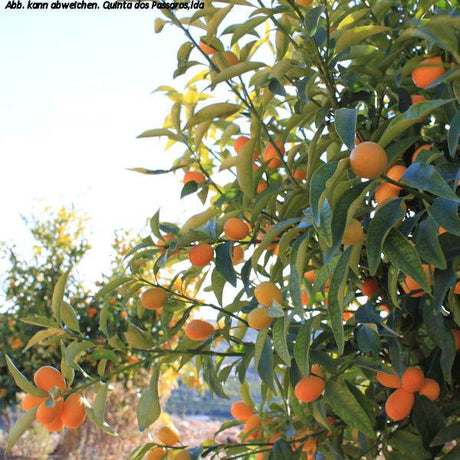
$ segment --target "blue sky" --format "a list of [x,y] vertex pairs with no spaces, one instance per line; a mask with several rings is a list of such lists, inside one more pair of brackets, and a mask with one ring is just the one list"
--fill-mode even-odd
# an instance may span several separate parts
[[190,214],[192,197],[179,201],[180,186],[178,176],[144,176],[125,170],[135,166],[158,168],[170,166],[171,154],[163,151],[162,142],[135,137],[146,129],[161,126],[169,105],[166,98],[150,91],[163,84],[176,85],[171,78],[176,64],[176,49],[185,40],[180,32],[168,27],[160,34],[154,34],[154,20],[161,14],[156,11],[75,11],[71,12],[2,10],[0,17],[0,66],[0,150],[2,158],[0,172],[0,213],[3,223],[0,227],[0,241],[16,244],[27,253],[27,232],[20,218],[45,205],[73,204],[91,217],[91,241],[95,250],[79,270],[84,279],[94,280],[107,265],[113,231],[117,228],[142,229],[147,218],[162,206],[164,219],[174,220],[185,211]]

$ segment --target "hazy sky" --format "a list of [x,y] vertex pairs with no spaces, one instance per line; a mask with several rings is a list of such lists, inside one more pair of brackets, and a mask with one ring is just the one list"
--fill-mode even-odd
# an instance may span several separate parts
[[20,214],[29,214],[45,205],[73,204],[91,217],[92,242],[94,249],[90,257],[79,271],[84,278],[94,280],[107,265],[113,230],[117,228],[142,229],[146,221],[160,206],[164,209],[162,217],[173,221],[198,204],[194,196],[179,201],[179,176],[145,176],[125,170],[135,166],[158,168],[170,166],[171,154],[163,150],[162,143],[151,139],[136,139],[137,135],[147,129],[161,126],[169,106],[168,100],[158,93],[151,94],[152,90],[163,84],[176,85],[171,78],[176,64],[176,50],[185,39],[177,29],[167,28],[159,35],[154,33],[154,20],[161,14],[156,11],[76,11],[70,12],[2,10],[0,16],[0,101],[0,151],[1,157],[0,180],[0,241],[13,242],[26,252],[28,239]]

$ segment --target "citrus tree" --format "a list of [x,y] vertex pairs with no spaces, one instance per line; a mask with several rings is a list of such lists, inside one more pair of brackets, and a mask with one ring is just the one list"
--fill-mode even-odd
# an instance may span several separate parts
[[[382,0],[342,1],[282,0],[278,2],[213,0],[187,17],[162,8],[163,18],[156,18],[155,29],[179,28],[187,39],[178,51],[175,77],[187,78],[183,92],[169,86],[159,87],[173,102],[163,127],[143,132],[139,138],[167,137],[166,147],[177,154],[170,171],[137,169],[145,174],[177,173],[183,181],[181,196],[196,195],[204,209],[184,222],[162,222],[159,211],[150,220],[151,234],[126,254],[126,272],[103,287],[100,296],[112,290],[135,301],[137,314],[121,333],[111,326],[109,303],[101,309],[99,328],[106,338],[96,351],[94,343],[80,330],[65,293],[66,272],[56,285],[48,316],[60,333],[63,352],[62,370],[38,369],[33,384],[7,360],[16,383],[35,398],[10,434],[10,446],[36,418],[51,429],[77,426],[86,415],[102,429],[114,435],[104,418],[105,402],[111,378],[134,369],[149,369],[151,381],[142,391],[137,408],[139,430],[146,430],[160,415],[156,382],[165,370],[192,364],[216,397],[226,398],[225,381],[235,375],[241,383],[241,400],[232,406],[232,419],[221,426],[241,425],[240,443],[207,442],[193,450],[182,444],[176,428],[162,425],[151,442],[133,451],[130,459],[217,457],[271,459],[326,458],[457,458],[460,450],[450,442],[459,438],[459,363],[455,356],[460,343],[457,272],[460,252],[460,226],[457,197],[460,77],[458,46],[459,17],[456,2],[420,0],[397,2]],[[84,384],[72,385],[73,371],[78,373],[80,360],[102,350],[104,362],[117,362],[128,350],[138,361],[112,367],[112,371],[86,375]],[[248,388],[244,375],[253,364],[260,378],[260,388]],[[197,319],[203,309],[214,311],[215,318]],[[96,388],[96,399],[84,398],[88,387]],[[140,274],[138,266],[150,260],[151,270]],[[253,403],[253,391],[260,392],[260,403]]]

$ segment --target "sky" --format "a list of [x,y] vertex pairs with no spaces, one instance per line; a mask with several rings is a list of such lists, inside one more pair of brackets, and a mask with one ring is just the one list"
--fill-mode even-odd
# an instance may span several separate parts
[[31,243],[27,230],[20,216],[36,212],[48,205],[56,207],[73,204],[78,211],[86,213],[90,217],[89,236],[93,249],[77,271],[84,281],[95,281],[101,272],[108,268],[110,247],[115,229],[145,230],[146,220],[162,207],[162,220],[177,221],[177,216],[192,215],[199,205],[195,196],[180,200],[180,176],[147,176],[128,171],[129,167],[164,168],[170,166],[173,154],[164,150],[163,140],[135,138],[146,129],[161,127],[169,108],[169,100],[159,93],[151,93],[160,85],[177,85],[171,78],[176,65],[176,50],[185,39],[178,29],[166,27],[161,34],[154,34],[154,19],[162,14],[157,11],[107,10],[72,12],[52,11],[2,10],[0,16],[0,101],[0,217],[0,240],[15,245],[26,255]]

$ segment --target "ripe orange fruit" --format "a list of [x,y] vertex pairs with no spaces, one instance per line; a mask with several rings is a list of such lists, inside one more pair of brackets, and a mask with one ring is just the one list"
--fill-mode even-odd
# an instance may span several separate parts
[[314,455],[317,449],[317,438],[315,437],[309,437],[305,442],[303,446],[302,451],[308,453],[306,454]]
[[248,315],[247,320],[250,327],[256,330],[263,329],[271,324],[273,318],[269,316],[266,307],[259,307],[252,310]]
[[391,374],[380,371],[378,371],[376,375],[377,380],[381,385],[386,387],[389,388],[400,388],[401,386],[401,382],[399,378],[396,374]]
[[21,402],[21,406],[24,411],[28,411],[33,408],[37,406],[48,399],[47,397],[39,397],[29,394],[27,394]]
[[430,150],[432,146],[432,144],[424,144],[416,149],[413,154],[411,159],[412,163],[415,162],[418,155],[422,150]]
[[262,181],[260,181],[257,186],[257,192],[258,194],[262,193],[266,188],[267,190],[267,186],[266,182]]
[[247,421],[251,416],[255,415],[253,410],[249,405],[244,402],[240,401],[233,403],[231,407],[231,414],[235,419],[240,420]]
[[248,433],[251,432],[251,433],[248,437],[248,439],[256,439],[260,431],[255,429],[259,427],[263,424],[262,423],[260,416],[256,414],[254,414],[247,420],[244,426],[243,431],[244,433]]
[[315,281],[315,270],[308,270],[308,271],[304,273],[304,278],[306,278],[309,282],[313,284]]
[[156,447],[155,447],[150,450],[147,453],[144,458],[146,460],[158,460],[163,459],[166,453],[166,450],[162,448]]
[[57,417],[54,421],[48,424],[44,425],[44,427],[47,431],[51,432],[55,432],[60,431],[63,427],[64,425],[61,417]]
[[366,141],[355,146],[350,155],[350,165],[352,169],[359,177],[364,178],[373,179],[379,176],[386,171],[388,158],[385,150],[377,143]]
[[233,265],[236,265],[244,261],[244,250],[242,246],[234,246],[233,248],[232,257],[232,261]]
[[185,335],[190,339],[196,341],[203,341],[209,338],[214,332],[214,327],[209,323],[203,320],[196,319],[191,321],[187,324],[185,330]]
[[324,380],[317,376],[303,377],[295,386],[295,395],[297,399],[303,402],[310,402],[314,401],[320,397],[324,389],[325,385]]
[[275,299],[278,304],[281,304],[283,299],[281,290],[272,282],[267,281],[259,284],[254,290],[254,294],[256,298],[259,303],[266,306],[271,307]]
[[302,6],[306,6],[310,5],[313,1],[314,0],[298,0],[296,1],[298,5]]
[[55,368],[51,366],[42,366],[35,372],[34,377],[34,382],[37,387],[41,390],[47,392],[56,386],[61,390],[65,390],[65,380],[63,376],[60,371]]
[[426,377],[424,385],[422,387],[419,391],[420,394],[426,397],[432,401],[434,401],[439,397],[440,393],[440,387],[437,381],[434,380]]
[[411,95],[411,99],[412,105],[414,105],[418,103],[426,101],[425,97],[421,95]]
[[[388,170],[386,174],[388,177],[394,181],[399,182],[401,179],[407,168],[405,166],[401,165],[395,165]],[[390,183],[388,183],[389,186],[397,190],[401,190],[401,187]]]
[[324,379],[326,376],[320,365],[316,363],[311,367],[311,374],[315,375]]
[[[268,168],[276,168],[281,165],[281,161],[280,156],[277,150],[273,144],[269,144],[266,148],[264,154],[264,161],[269,163],[268,164]],[[276,147],[277,145],[280,151],[284,156],[285,150],[284,145],[279,141],[275,141]]]
[[441,57],[435,56],[426,59],[419,63],[417,67],[413,70],[412,74],[412,78],[416,86],[420,88],[425,88],[437,79],[442,76],[445,72]]
[[457,282],[454,289],[454,293],[458,295],[460,295],[460,282]]
[[229,51],[225,51],[221,52],[216,52],[213,57],[212,61],[217,68],[221,71],[229,67],[239,63],[239,59],[237,57],[233,52]]
[[189,253],[189,259],[193,266],[198,267],[202,267],[210,263],[214,256],[214,251],[211,245],[202,242],[192,247]]
[[238,154],[246,143],[249,142],[250,139],[248,137],[244,136],[238,136],[240,137],[236,138],[233,144],[233,147],[237,154]]
[[301,297],[302,305],[305,306],[308,304],[309,300],[309,296],[306,290],[301,292]]
[[451,330],[451,331],[454,338],[455,346],[456,350],[460,350],[460,330],[454,329]]
[[67,398],[64,403],[62,412],[61,417],[63,423],[67,428],[74,429],[78,428],[85,420],[86,416],[83,401],[80,395],[76,393],[74,393]]
[[401,388],[408,392],[416,392],[420,390],[423,386],[425,382],[425,378],[422,370],[416,367],[408,367],[403,374],[401,380],[401,384],[402,382]]
[[194,171],[190,171],[186,172],[183,179],[183,183],[186,184],[192,181],[198,183],[202,182],[206,179],[205,175],[200,172]]
[[216,53],[216,50],[212,47],[200,41],[199,43],[199,47],[205,54],[212,55]]
[[401,388],[394,391],[389,397],[386,402],[385,407],[385,411],[388,417],[396,421],[402,420],[407,417],[410,413],[413,407],[415,398],[414,393],[408,392]]
[[343,244],[347,246],[349,245],[353,245],[361,241],[364,237],[364,233],[360,222],[356,219],[352,219],[346,228],[342,240]]
[[166,445],[171,446],[179,442],[180,440],[180,435],[178,431],[174,426],[168,425],[162,425],[164,426],[160,427],[157,433],[157,436],[160,441],[161,442]]
[[140,300],[141,305],[145,308],[149,310],[154,310],[161,309],[169,296],[168,292],[158,287],[154,287],[142,293]]
[[[421,288],[421,287],[413,278],[406,274],[403,282],[402,287],[405,293],[410,295],[412,297],[422,297],[425,293]],[[431,278],[432,271],[428,264],[423,264],[422,267],[425,274],[428,279],[430,286],[432,283],[432,276]],[[411,293],[414,291],[419,291],[417,292]]]
[[348,321],[353,317],[353,313],[348,311],[344,311],[342,316],[344,321]]
[[63,407],[63,403],[61,397],[55,400],[53,408],[46,405],[46,402],[42,402],[38,407],[36,414],[36,419],[43,425],[49,424],[57,419],[61,415]]
[[379,286],[377,280],[374,278],[368,278],[362,283],[361,288],[361,290],[362,294],[370,298],[374,297],[377,292],[378,292]]
[[88,313],[87,311],[89,317],[94,317],[96,316],[98,311],[97,308],[93,307],[92,307],[88,309]]
[[232,217],[225,222],[224,227],[224,232],[226,236],[230,239],[235,240],[240,240],[246,238],[250,230],[248,226],[244,221],[239,219],[235,217]]
[[182,450],[175,454],[174,459],[175,460],[190,460],[191,458],[189,452],[185,450]]
[[294,178],[298,180],[302,180],[306,179],[307,175],[306,172],[300,169],[295,169],[293,173]]

